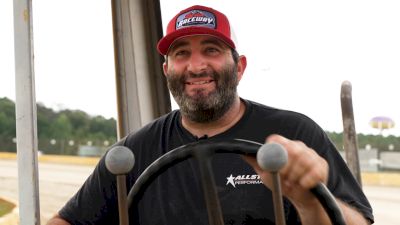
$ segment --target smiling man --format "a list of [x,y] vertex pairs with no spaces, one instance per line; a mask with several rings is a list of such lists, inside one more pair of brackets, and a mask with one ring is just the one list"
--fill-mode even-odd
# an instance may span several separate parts
[[[180,108],[152,122],[136,132],[129,135],[116,144],[129,147],[135,155],[137,164],[127,176],[127,184],[130,189],[137,178],[155,159],[177,147],[198,141],[202,139],[219,140],[245,139],[255,142],[275,142],[285,147],[288,157],[288,162],[280,172],[284,198],[285,218],[288,224],[331,224],[318,200],[308,190],[321,182],[325,184],[337,199],[348,225],[363,225],[373,223],[373,218],[371,206],[332,143],[320,127],[308,117],[299,113],[278,109],[240,98],[237,92],[237,87],[244,74],[247,64],[246,57],[237,53],[235,44],[231,39],[229,22],[226,16],[220,12],[204,6],[193,6],[178,13],[168,24],[167,33],[158,43],[158,50],[166,59],[163,67],[169,88]],[[208,224],[208,218],[199,178],[199,169],[196,161],[191,159],[174,166],[165,171],[151,184],[138,203],[130,208],[130,224],[149,225],[201,225]],[[260,169],[253,157],[244,158],[231,154],[220,154],[213,157],[212,163],[218,194],[220,198],[225,224],[240,225],[275,224],[271,193],[269,189],[270,175]],[[92,174],[79,191],[59,212],[48,224],[118,224],[118,212],[115,177],[107,171],[104,156]]]
[[[218,129],[224,129],[224,126],[229,126],[237,121],[229,118],[240,118],[244,111],[244,106],[240,101],[236,89],[246,66],[246,58],[243,56],[233,58],[233,50],[223,42],[212,36],[202,35],[177,39],[169,50],[167,61],[164,65],[164,72],[166,75],[169,89],[180,107],[182,115],[182,123],[187,126],[194,135],[203,136],[205,127],[210,126],[210,133],[206,134],[211,136],[219,132]],[[196,131],[197,123],[200,129]],[[229,116],[224,117],[225,114]]]

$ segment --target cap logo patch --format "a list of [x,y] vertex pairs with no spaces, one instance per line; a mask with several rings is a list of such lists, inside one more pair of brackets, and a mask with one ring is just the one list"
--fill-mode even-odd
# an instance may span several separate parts
[[193,10],[182,14],[177,18],[176,25],[176,30],[187,27],[194,26],[200,26],[207,27],[213,29],[217,28],[216,27],[216,21],[215,16],[214,14],[207,11],[201,10]]

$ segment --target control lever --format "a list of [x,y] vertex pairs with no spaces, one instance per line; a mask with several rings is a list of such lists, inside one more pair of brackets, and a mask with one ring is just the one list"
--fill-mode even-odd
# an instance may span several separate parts
[[274,211],[275,217],[275,223],[278,225],[286,225],[283,206],[282,193],[280,183],[279,171],[287,162],[287,157],[288,159],[287,153],[281,145],[276,143],[267,143],[262,145],[257,152],[257,157],[256,155],[258,165],[264,170],[271,173],[272,181],[272,185],[271,189],[273,198]]
[[134,156],[132,152],[129,148],[122,146],[117,146],[109,150],[106,156],[105,161],[106,167],[112,174],[116,175],[117,186],[118,200],[118,204],[120,225],[128,225],[129,223],[128,208],[127,199],[126,178],[126,174],[131,171],[134,165],[135,160]]

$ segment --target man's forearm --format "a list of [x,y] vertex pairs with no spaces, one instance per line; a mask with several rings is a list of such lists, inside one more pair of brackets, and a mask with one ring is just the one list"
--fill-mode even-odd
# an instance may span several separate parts
[[53,217],[53,218],[48,221],[46,225],[70,225],[70,223],[69,223],[63,219],[57,214],[57,215]]
[[337,199],[337,201],[341,209],[342,209],[343,215],[347,224],[348,225],[369,225],[371,224],[358,210],[347,204]]
[[[330,225],[331,223],[329,218],[322,206],[318,203],[315,207],[298,207],[297,209],[301,219],[303,225],[311,225],[318,221],[318,224],[325,225]],[[358,211],[354,208],[343,202],[337,199],[338,204],[342,211],[345,220],[347,225],[370,225],[369,221]]]

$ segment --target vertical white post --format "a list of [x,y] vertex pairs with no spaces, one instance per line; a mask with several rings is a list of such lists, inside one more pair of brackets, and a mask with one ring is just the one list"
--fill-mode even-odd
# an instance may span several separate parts
[[29,225],[40,225],[38,171],[37,152],[38,148],[37,141],[37,122],[35,93],[33,45],[32,14],[32,0],[14,0],[14,34],[15,56],[15,71],[16,93],[16,123],[17,145],[18,167],[19,191],[19,202],[20,224]]
[[144,1],[130,0],[111,0],[112,6],[115,58],[118,114],[118,138],[122,138],[129,133],[137,130],[145,124],[166,113],[171,111],[170,100],[165,77],[162,71],[162,58],[156,50],[156,43],[162,37],[161,14],[159,0],[148,0]]

